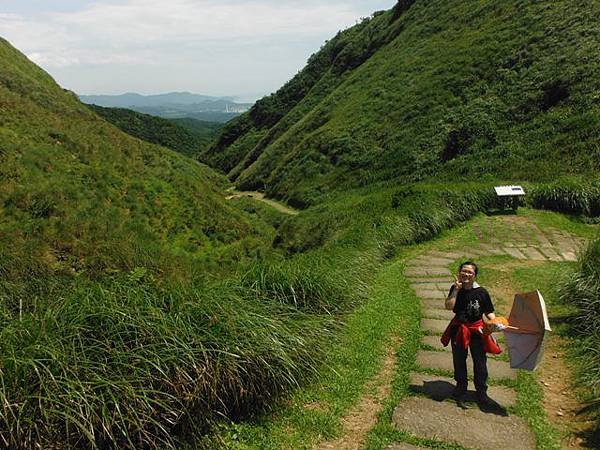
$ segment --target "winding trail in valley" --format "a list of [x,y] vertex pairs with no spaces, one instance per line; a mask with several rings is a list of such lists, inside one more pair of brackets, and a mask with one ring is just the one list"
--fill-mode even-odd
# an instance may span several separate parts
[[285,214],[292,215],[296,215],[300,212],[294,209],[287,206],[282,203],[272,199],[266,198],[264,193],[256,191],[236,191],[232,189],[227,190],[228,195],[224,198],[227,200],[238,198],[247,197],[264,203]]

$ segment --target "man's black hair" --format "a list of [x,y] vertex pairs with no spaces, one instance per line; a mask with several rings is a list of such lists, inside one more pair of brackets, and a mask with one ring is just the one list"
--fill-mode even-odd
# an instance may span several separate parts
[[465,265],[469,265],[473,267],[476,276],[478,272],[478,268],[477,266],[474,262],[470,261],[465,261],[460,265],[459,270],[460,272]]

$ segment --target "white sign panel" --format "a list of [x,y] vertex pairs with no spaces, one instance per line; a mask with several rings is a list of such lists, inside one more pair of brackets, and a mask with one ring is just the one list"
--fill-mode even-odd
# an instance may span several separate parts
[[510,185],[508,186],[498,186],[494,187],[495,191],[498,196],[521,196],[526,194],[521,186],[516,186]]

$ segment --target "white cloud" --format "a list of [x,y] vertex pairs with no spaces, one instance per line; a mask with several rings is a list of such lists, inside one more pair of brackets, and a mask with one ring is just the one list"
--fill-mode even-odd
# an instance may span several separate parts
[[[86,68],[111,65],[130,67],[133,79],[152,76],[146,68],[169,64],[183,69],[188,63],[190,70],[201,61],[212,61],[216,67],[236,66],[243,51],[255,59],[277,57],[290,61],[289,76],[300,69],[307,56],[318,49],[316,42],[321,42],[374,10],[363,2],[340,1],[318,2],[314,0],[296,1],[252,0],[126,0],[112,3],[94,2],[71,12],[40,12],[30,15],[0,14],[0,29],[2,34],[35,62],[51,72],[70,68],[68,76],[76,76],[76,67]],[[292,49],[288,56],[281,48],[289,42]],[[311,46],[312,52],[301,46],[299,42]]]
[[345,4],[335,3],[308,7],[297,4],[277,4],[264,1],[240,2],[225,1],[159,0],[130,0],[121,4],[94,4],[81,11],[48,14],[33,20],[15,15],[0,15],[0,24],[7,36],[38,62],[46,67],[63,67],[68,64],[87,64],[140,63],[140,58],[135,56],[135,52],[142,51],[159,55],[164,50],[176,51],[178,46],[185,46],[190,43],[219,45],[251,39],[303,36],[328,33],[335,29],[351,25],[358,14]]

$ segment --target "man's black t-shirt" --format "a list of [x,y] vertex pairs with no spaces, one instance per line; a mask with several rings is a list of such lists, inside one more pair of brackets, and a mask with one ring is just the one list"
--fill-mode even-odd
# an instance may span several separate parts
[[[487,291],[482,286],[470,289],[461,289],[458,293],[453,311],[456,315],[457,319],[464,322],[476,322],[482,318],[482,314],[486,314],[494,312],[494,308],[490,297]],[[450,288],[450,294],[455,289],[454,285]]]

